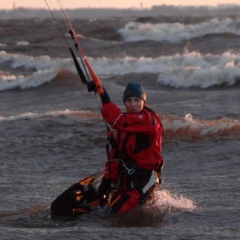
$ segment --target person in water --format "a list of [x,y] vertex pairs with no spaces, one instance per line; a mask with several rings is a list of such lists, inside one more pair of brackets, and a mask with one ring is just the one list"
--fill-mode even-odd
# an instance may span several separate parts
[[[71,186],[53,201],[51,205],[51,217],[64,216],[77,216],[91,212],[93,206],[99,206],[113,213],[122,213],[133,209],[137,206],[142,204],[153,197],[155,191],[161,182],[160,176],[163,165],[163,159],[161,156],[162,145],[163,127],[157,114],[150,108],[146,105],[146,94],[141,84],[132,82],[127,85],[123,95],[123,102],[126,108],[126,112],[122,112],[118,106],[111,101],[105,88],[104,93],[100,95],[102,103],[102,113],[103,117],[116,132],[115,136],[111,135],[109,138],[112,148],[108,155],[108,160],[106,161],[104,174],[98,190],[91,185],[92,178],[88,178]],[[88,82],[88,91],[97,91],[94,82]]]
[[[101,207],[107,205],[113,213],[122,213],[133,209],[153,196],[154,191],[156,190],[161,182],[160,175],[163,165],[163,159],[161,155],[162,145],[163,127],[157,114],[152,109],[147,106],[146,101],[147,96],[141,84],[134,82],[129,82],[123,94],[123,102],[126,108],[126,112],[122,112],[118,106],[111,101],[106,89],[104,89],[104,94],[100,95],[102,102],[102,113],[103,117],[116,132],[114,140],[116,146],[111,150],[109,159],[106,163],[104,176],[99,188],[98,195]],[[112,186],[120,183],[120,189],[109,200],[109,194],[112,190]],[[94,91],[93,82],[88,85],[88,91]]]

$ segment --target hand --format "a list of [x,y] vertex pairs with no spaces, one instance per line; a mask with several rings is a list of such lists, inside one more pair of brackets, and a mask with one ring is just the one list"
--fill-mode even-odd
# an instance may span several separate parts
[[87,82],[88,93],[89,92],[93,92],[91,91],[96,92],[97,92],[97,88],[95,82],[93,81],[89,81],[91,82]]
[[[100,95],[102,102],[103,105],[109,102],[110,102],[110,98],[105,88],[102,89],[104,89],[104,93],[101,95]],[[89,92],[97,92],[97,87],[94,81],[89,81],[91,82],[87,82],[87,87]]]
[[107,204],[109,195],[109,191],[110,191],[111,184],[110,180],[104,177],[103,177],[102,181],[99,187],[98,194],[99,199],[100,203],[101,208],[102,207]]

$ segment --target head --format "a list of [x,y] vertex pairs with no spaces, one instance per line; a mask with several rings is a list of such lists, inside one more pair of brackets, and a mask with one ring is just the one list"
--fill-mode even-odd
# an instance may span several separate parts
[[129,112],[137,112],[141,111],[146,103],[146,93],[145,93],[141,84],[133,82],[130,82],[126,87],[123,94],[123,101],[126,107],[128,113]]

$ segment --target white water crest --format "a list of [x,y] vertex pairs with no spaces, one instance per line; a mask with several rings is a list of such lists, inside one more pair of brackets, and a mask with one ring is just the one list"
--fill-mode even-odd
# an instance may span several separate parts
[[189,136],[193,138],[199,139],[199,138],[216,136],[223,135],[239,134],[240,128],[240,121],[235,119],[225,118],[223,118],[215,120],[202,120],[194,118],[191,113],[187,113],[184,118],[177,117],[175,116],[167,115],[162,118],[162,122],[165,130],[166,132],[170,132],[170,135],[176,133],[176,135],[184,137]]
[[132,73],[148,73],[159,74],[157,81],[160,84],[177,88],[187,88],[191,87],[206,88],[214,86],[225,85],[229,86],[233,85],[240,80],[240,55],[228,51],[218,55],[208,54],[203,54],[196,52],[190,52],[187,50],[182,54],[176,54],[172,56],[162,56],[155,58],[148,58],[144,57],[136,58],[128,56],[124,58],[109,59],[105,58],[92,59],[92,63],[94,68],[98,74],[118,74],[116,75]]
[[143,41],[146,40],[161,41],[178,42],[183,40],[187,40],[198,37],[204,36],[208,34],[214,34],[227,33],[240,34],[239,23],[240,25],[240,18],[235,19],[229,18],[222,19],[214,18],[207,21],[194,24],[187,24],[175,22],[176,23],[156,23],[158,24],[147,23],[133,22],[135,21],[128,22],[124,28],[119,30],[119,32],[124,40],[127,42]]
[[[65,59],[53,58],[46,56],[35,57],[22,54],[7,53],[6,51],[0,51],[0,64],[10,64],[10,68],[12,69],[11,73],[2,71],[0,74],[0,90],[2,91],[17,88],[24,89],[37,87],[45,83],[52,81],[57,75],[62,66],[69,66],[69,70],[74,71],[74,66],[71,59]],[[21,74],[16,70],[22,68]],[[24,74],[24,70],[28,71]],[[13,70],[17,71],[16,74]]]
[[17,42],[16,45],[19,46],[28,46],[30,43],[26,41],[19,41],[21,42]]
[[38,119],[45,118],[49,119],[49,118],[68,117],[76,117],[77,115],[77,118],[81,117],[85,118],[84,117],[90,118],[88,117],[98,117],[98,114],[95,114],[89,111],[81,110],[75,111],[77,110],[64,109],[66,110],[56,110],[48,111],[44,113],[30,112],[23,113],[19,115],[13,116],[1,116],[0,114],[0,121],[13,121],[25,119]]
[[5,90],[9,89],[22,88],[20,89],[32,88],[37,87],[45,83],[49,82],[56,77],[56,76],[58,72],[54,70],[40,70],[38,71],[33,73],[32,75],[24,77],[23,75],[17,75],[19,76],[14,75],[10,75],[0,76],[0,90]]
[[182,88],[195,87],[206,88],[214,86],[225,85],[229,86],[233,85],[240,80],[240,67],[239,54],[235,54],[229,51],[226,52],[220,55],[207,54],[205,55],[195,52],[190,52],[186,51],[183,55],[178,54],[173,57],[169,57],[169,61],[173,63],[167,65],[162,73],[159,75],[158,82],[162,84],[176,88]]
[[[190,87],[205,88],[222,85],[230,86],[239,82],[240,76],[240,55],[229,51],[223,53],[218,55],[208,54],[203,54],[186,50],[181,54],[177,54],[170,56],[160,56],[156,58],[148,57],[142,57],[138,58],[129,56],[122,58],[108,58],[104,57],[98,58],[88,58],[90,63],[97,74],[101,76],[108,75],[120,75],[132,73],[151,73],[160,75],[156,80],[158,83],[176,88],[188,88]],[[22,70],[20,75],[13,73],[7,73],[1,72],[0,77],[0,90],[4,90],[18,88],[23,89],[36,87],[53,80],[62,68],[72,72],[76,73],[75,66],[71,58],[53,58],[46,56],[35,57],[19,54],[11,54],[1,50],[0,55],[0,63],[11,64],[11,68],[14,70],[21,68],[32,71],[26,75],[23,75]]]

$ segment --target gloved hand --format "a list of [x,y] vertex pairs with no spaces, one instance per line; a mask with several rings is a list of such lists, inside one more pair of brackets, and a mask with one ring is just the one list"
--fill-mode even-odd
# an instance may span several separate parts
[[111,187],[111,183],[110,180],[104,177],[103,177],[102,181],[99,187],[98,194],[98,195],[100,202],[100,206],[102,207],[107,204],[109,196],[109,192]]
[[[109,95],[104,87],[103,88],[104,92],[101,96],[100,94],[101,100],[103,105],[111,101]],[[97,92],[97,88],[95,82],[93,81],[91,81],[87,83],[87,87],[89,92]]]
[[91,91],[96,92],[97,92],[97,88],[95,82],[93,81],[89,81],[91,82],[87,82],[87,86],[88,92],[93,92]]

